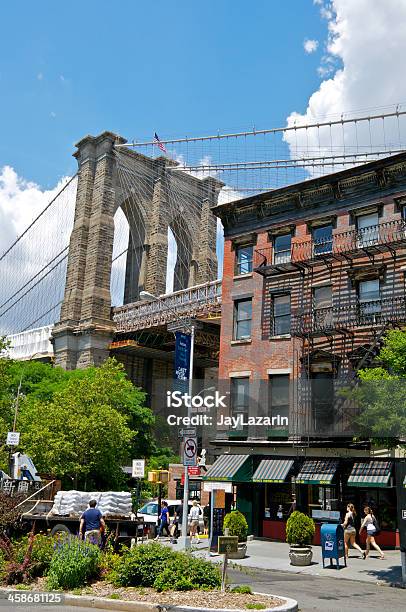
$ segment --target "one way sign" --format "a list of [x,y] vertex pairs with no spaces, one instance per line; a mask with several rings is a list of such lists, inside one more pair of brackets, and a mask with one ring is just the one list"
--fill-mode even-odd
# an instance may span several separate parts
[[190,437],[186,436],[183,441],[183,466],[197,466],[197,437]]

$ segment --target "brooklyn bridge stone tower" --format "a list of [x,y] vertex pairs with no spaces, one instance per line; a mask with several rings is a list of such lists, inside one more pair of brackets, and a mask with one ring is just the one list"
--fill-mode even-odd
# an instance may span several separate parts
[[[165,293],[168,247],[168,226],[170,226],[177,243],[174,291],[217,278],[216,239],[216,219],[210,210],[216,204],[222,184],[211,176],[201,180],[182,172],[177,174],[182,182],[182,192],[194,200],[195,206],[187,206],[181,195],[173,199],[168,185],[169,171],[178,165],[167,157],[150,158],[122,146],[118,156],[116,146],[126,144],[126,139],[110,132],[104,132],[97,137],[87,136],[77,143],[74,155],[78,162],[78,180],[74,224],[70,239],[65,289],[59,322],[54,326],[53,335],[56,364],[68,369],[99,364],[108,357],[108,346],[114,335],[114,324],[111,317],[110,277],[111,278],[115,212],[121,206],[129,225],[129,241],[127,255],[124,297],[124,303],[139,301],[139,291],[146,290],[157,296]],[[142,206],[128,196],[118,178],[121,157],[129,167],[136,164],[139,181],[152,186],[150,190],[143,190]]]

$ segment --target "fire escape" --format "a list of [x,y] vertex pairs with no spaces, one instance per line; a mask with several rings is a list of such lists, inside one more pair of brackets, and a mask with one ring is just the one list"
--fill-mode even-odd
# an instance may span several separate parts
[[[406,306],[405,283],[396,278],[396,263],[400,250],[406,249],[406,225],[402,218],[359,229],[341,231],[333,230],[331,235],[318,240],[311,235],[292,243],[290,251],[276,261],[271,246],[256,251],[254,270],[270,282],[290,274],[292,302],[291,333],[294,350],[294,371],[293,426],[290,433],[293,440],[301,440],[321,437],[353,437],[354,405],[337,391],[341,386],[347,388],[356,384],[358,370],[369,366],[380,350],[385,333],[389,329],[406,323]],[[316,423],[312,405],[314,393],[314,376],[311,371],[326,358],[330,360],[333,382],[333,399],[330,403],[331,421],[322,428]],[[361,300],[355,291],[359,278],[367,278],[372,274],[385,279],[384,289],[377,295],[366,296]],[[333,286],[330,305],[318,308],[314,301],[315,278]],[[268,285],[264,281],[264,293]]]

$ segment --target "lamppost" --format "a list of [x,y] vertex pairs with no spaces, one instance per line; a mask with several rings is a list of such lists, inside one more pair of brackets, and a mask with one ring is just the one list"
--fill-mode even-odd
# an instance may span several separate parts
[[[191,340],[189,362],[189,396],[190,400],[187,407],[187,415],[190,419],[192,415],[191,399],[193,390],[193,364],[194,352],[195,326],[181,318],[176,311],[165,303],[160,296],[156,296],[149,292],[145,291],[141,291],[139,296],[142,301],[159,301],[167,310],[171,311],[174,315],[190,333]],[[181,533],[181,537],[179,540],[180,548],[190,548],[191,544],[190,539],[187,534],[188,520],[189,479],[188,467],[184,465],[184,484],[183,507]]]

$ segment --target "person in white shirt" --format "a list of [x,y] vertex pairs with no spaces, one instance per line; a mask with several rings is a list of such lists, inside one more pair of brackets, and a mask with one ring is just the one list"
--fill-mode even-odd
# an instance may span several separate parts
[[369,555],[371,545],[377,550],[380,555],[380,559],[385,559],[384,555],[378,544],[376,543],[375,538],[376,533],[377,529],[377,524],[376,519],[371,508],[367,506],[364,509],[365,517],[361,525],[359,533],[361,533],[362,529],[366,528],[367,531],[366,548],[364,555],[364,559]]
[[197,539],[197,542],[200,542],[198,531],[199,522],[199,518],[201,513],[201,510],[196,500],[194,500],[190,512],[189,516],[190,522],[190,530],[191,540]]

